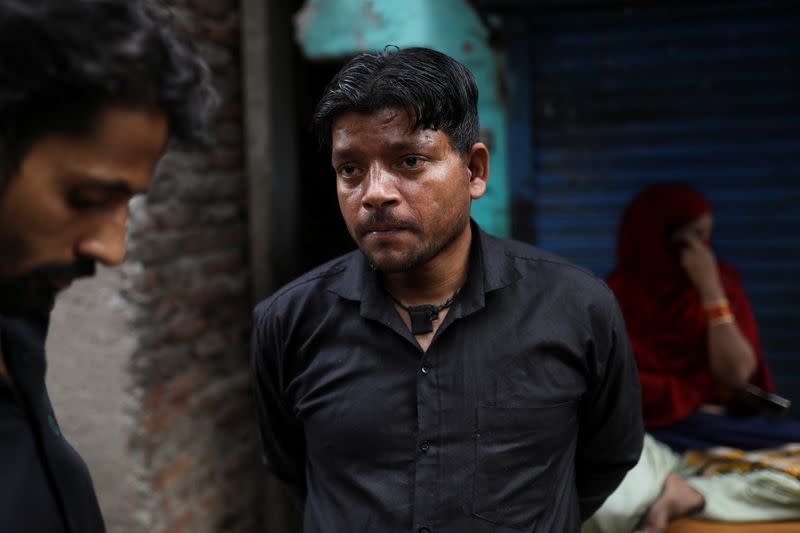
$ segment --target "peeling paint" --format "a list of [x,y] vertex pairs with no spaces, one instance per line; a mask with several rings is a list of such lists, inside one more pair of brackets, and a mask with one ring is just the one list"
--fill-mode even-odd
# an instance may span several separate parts
[[369,1],[366,3],[365,16],[369,19],[374,23],[376,27],[382,27],[383,23],[383,20],[380,14],[375,10],[373,1]]
[[466,0],[308,0],[294,18],[296,39],[306,57],[312,60],[341,60],[365,50],[382,50],[391,44],[400,47],[423,46],[438,50],[459,60],[471,70],[479,87],[479,113],[483,135],[492,140],[491,177],[486,195],[473,204],[473,216],[490,233],[505,236],[509,235],[510,219],[507,166],[507,119],[504,98],[501,90],[503,73],[497,57],[488,45],[488,33],[477,14]]
[[320,5],[311,3],[313,4],[308,4],[300,10],[293,16],[296,33],[300,35],[307,33],[306,28],[309,27],[317,16],[320,9]]

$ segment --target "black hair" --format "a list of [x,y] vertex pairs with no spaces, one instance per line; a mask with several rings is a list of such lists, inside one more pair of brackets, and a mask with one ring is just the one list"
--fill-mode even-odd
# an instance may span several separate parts
[[1,0],[0,5],[0,185],[18,166],[36,140],[49,133],[76,135],[88,133],[102,108],[109,105],[158,110],[167,116],[171,138],[191,145],[208,141],[209,128],[220,99],[211,85],[210,69],[178,34],[165,9],[137,0]]
[[465,66],[449,56],[431,49],[418,47],[400,49],[388,48],[382,52],[362,53],[351,60],[336,74],[325,90],[314,115],[314,128],[322,146],[330,146],[333,121],[341,114],[352,111],[370,114],[389,108],[400,108],[406,110],[412,118],[412,129],[425,128],[440,130],[448,135],[454,148],[465,155],[479,138],[479,123],[477,110],[478,90],[473,76]]

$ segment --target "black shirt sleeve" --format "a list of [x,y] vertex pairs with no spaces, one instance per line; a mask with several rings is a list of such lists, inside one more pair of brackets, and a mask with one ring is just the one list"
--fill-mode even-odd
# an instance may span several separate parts
[[306,493],[305,478],[305,441],[302,426],[293,413],[284,391],[284,360],[285,354],[282,345],[277,316],[270,307],[259,306],[254,313],[252,327],[251,352],[251,366],[259,432],[262,449],[262,458],[268,469],[274,473],[277,478],[287,484],[298,506],[302,508]]
[[588,360],[594,381],[582,399],[579,438],[576,461],[577,484],[581,519],[585,520],[593,514],[620,483],[629,469],[637,463],[642,450],[644,431],[641,409],[641,395],[635,358],[627,336],[623,318],[613,295],[608,291],[601,303],[590,306],[592,340],[589,344]]

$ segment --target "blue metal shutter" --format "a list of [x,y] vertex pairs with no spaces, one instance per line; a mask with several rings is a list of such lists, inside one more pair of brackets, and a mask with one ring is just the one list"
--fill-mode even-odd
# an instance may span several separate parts
[[725,3],[681,3],[680,7],[605,7],[508,17],[511,44],[509,55],[512,156],[512,233],[566,257],[604,276],[615,264],[616,231],[622,209],[643,186],[654,181],[683,180],[703,191],[715,206],[717,255],[740,270],[760,324],[762,339],[778,390],[793,398],[797,414],[800,402],[800,224],[800,3],[785,1],[737,1]]

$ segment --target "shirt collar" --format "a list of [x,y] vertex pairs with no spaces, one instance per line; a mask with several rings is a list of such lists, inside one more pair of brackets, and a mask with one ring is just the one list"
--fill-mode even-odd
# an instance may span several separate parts
[[[467,316],[485,307],[485,294],[503,288],[517,281],[521,276],[514,263],[514,258],[508,252],[502,239],[495,238],[483,232],[475,221],[470,220],[473,238],[470,251],[468,278],[457,300],[459,316]],[[361,302],[361,316],[378,320],[387,324],[394,321],[392,317],[396,317],[390,298],[382,286],[379,273],[371,268],[367,259],[360,251],[355,251],[345,258],[345,262],[340,264],[341,274],[331,276],[328,290],[348,300]]]
[[49,322],[49,313],[43,312],[39,313],[31,313],[23,317],[15,316],[0,315],[0,341],[6,368],[12,380],[17,386],[22,387],[39,379],[44,379],[46,369],[45,344]]

